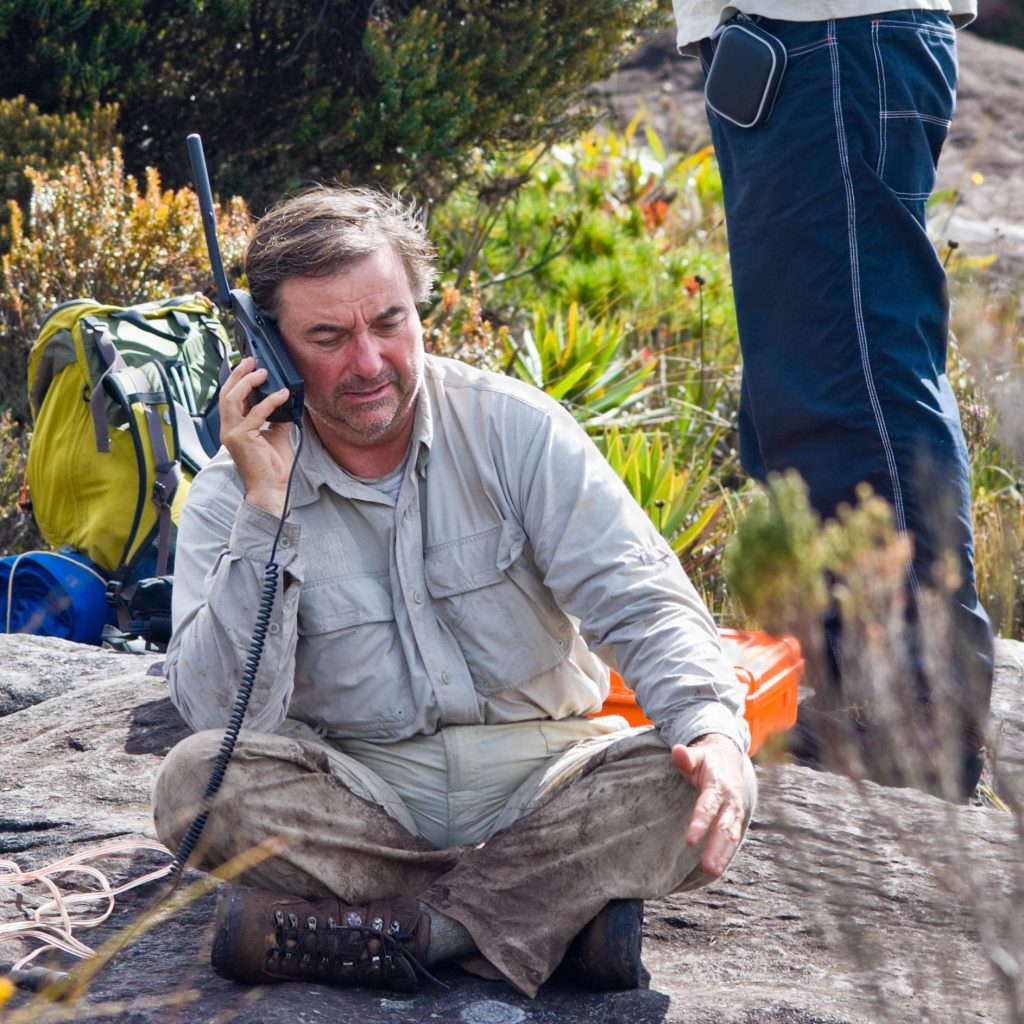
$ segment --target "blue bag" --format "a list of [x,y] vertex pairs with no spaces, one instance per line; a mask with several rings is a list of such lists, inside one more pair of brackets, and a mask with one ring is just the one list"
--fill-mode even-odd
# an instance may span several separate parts
[[8,633],[25,633],[57,637],[80,643],[99,645],[104,626],[116,622],[116,612],[106,599],[107,579],[85,556],[69,550],[57,552],[30,552],[0,558],[0,631]]

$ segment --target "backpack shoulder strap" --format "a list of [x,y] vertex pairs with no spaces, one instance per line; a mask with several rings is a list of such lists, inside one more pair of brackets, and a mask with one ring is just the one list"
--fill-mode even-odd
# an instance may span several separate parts
[[[83,351],[80,342],[74,339],[79,320],[85,315],[101,316],[121,308],[102,304],[90,298],[67,301],[59,305],[50,311],[42,323],[29,355],[27,379],[29,404],[33,420],[39,415],[44,399],[55,377],[69,365],[82,362]],[[83,364],[83,373],[88,374],[88,366]]]
[[[165,573],[169,559],[171,524],[170,511],[173,497],[183,478],[183,474],[179,457],[179,421],[172,411],[173,404],[166,386],[163,391],[154,391],[148,379],[140,369],[126,366],[107,371],[93,394],[100,393],[100,400],[91,404],[96,425],[97,407],[105,425],[106,419],[103,399],[105,390],[113,391],[128,414],[128,425],[135,431],[135,420],[130,410],[134,401],[142,405],[146,434],[153,460],[153,482],[148,496],[157,508],[159,529],[158,564],[157,576]],[[172,450],[169,450],[163,427],[164,423],[161,408],[171,411],[170,421],[172,428]],[[126,541],[119,570],[126,565],[137,531],[135,526]],[[105,447],[97,450],[109,451],[109,436],[105,426],[102,432]],[[140,470],[145,467],[144,455],[140,462]],[[140,501],[145,499],[140,492]]]

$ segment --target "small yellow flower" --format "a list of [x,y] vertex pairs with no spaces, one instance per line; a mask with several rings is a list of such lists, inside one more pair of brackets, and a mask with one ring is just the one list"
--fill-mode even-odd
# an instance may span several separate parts
[[0,978],[0,1009],[5,1004],[16,991],[15,985],[7,978]]
[[971,176],[971,180],[974,185],[981,185],[984,181],[984,175],[979,172],[974,172]]

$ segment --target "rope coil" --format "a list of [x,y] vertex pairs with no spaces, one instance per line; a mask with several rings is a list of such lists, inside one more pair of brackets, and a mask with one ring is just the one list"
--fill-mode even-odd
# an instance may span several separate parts
[[[173,863],[113,887],[106,874],[88,862],[101,858],[143,850],[153,851],[172,857],[171,851],[159,843],[141,839],[100,846],[68,856],[48,866],[33,870],[24,870],[14,861],[0,860],[0,890],[14,889],[19,907],[26,888],[40,884],[50,896],[33,911],[30,919],[0,924],[0,941],[34,939],[43,943],[16,962],[11,970],[21,971],[38,956],[49,950],[60,950],[80,959],[89,959],[96,955],[96,950],[75,936],[74,932],[92,928],[106,921],[114,911],[115,897],[131,889],[165,877],[173,871]],[[92,879],[98,888],[88,891],[63,891],[54,879],[67,875],[84,876]],[[93,910],[94,905],[106,900],[106,907]]]

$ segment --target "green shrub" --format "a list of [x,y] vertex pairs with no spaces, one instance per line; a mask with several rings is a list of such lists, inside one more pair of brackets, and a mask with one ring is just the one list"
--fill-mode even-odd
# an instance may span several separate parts
[[[59,115],[42,114],[37,106],[20,96],[12,99],[0,99],[0,198],[17,202],[21,206],[27,205],[31,192],[31,182],[24,172],[27,165],[39,172],[49,174],[74,161],[81,151],[94,159],[106,153],[120,141],[115,129],[119,112],[116,104],[103,106],[97,105],[81,117],[75,114]],[[7,205],[0,212],[0,252],[5,251],[9,243]]]
[[[506,325],[521,370],[532,339],[537,346],[536,310],[579,307],[585,320],[607,335],[613,329],[621,335],[618,357],[658,367],[647,384],[647,402],[671,419],[684,409],[702,411],[688,426],[717,431],[735,422],[738,349],[722,222],[721,183],[709,148],[685,158],[665,155],[655,133],[639,134],[639,119],[623,133],[589,131],[573,144],[537,150],[513,162],[490,165],[490,190],[459,189],[434,215],[431,229],[444,243],[442,257],[457,289],[471,272],[478,276],[477,290],[492,322]],[[729,441],[719,447],[722,458],[731,458]],[[644,410],[634,402],[630,415]]]
[[[590,315],[601,316],[612,308],[632,319],[639,335],[665,325],[673,330],[696,327],[694,312],[685,302],[686,283],[696,275],[713,287],[725,274],[724,231],[710,239],[723,220],[720,179],[709,148],[685,158],[664,155],[652,131],[644,142],[637,138],[638,121],[624,133],[589,131],[575,142],[534,150],[511,162],[494,161],[481,170],[492,184],[487,188],[462,187],[432,218],[437,237],[445,239],[444,255],[459,287],[470,271],[476,272],[488,303],[498,310],[521,307],[541,299],[548,305],[578,302]],[[731,319],[731,304],[727,302],[713,312],[722,324]]]
[[145,163],[161,167],[175,186],[188,183],[183,140],[190,130],[203,134],[221,189],[240,191],[259,206],[299,182],[346,175],[356,181],[385,180],[435,202],[472,169],[474,152],[528,145],[541,138],[570,136],[587,116],[584,90],[610,73],[650,27],[667,19],[667,11],[651,0],[596,0],[586,5],[523,0],[415,0],[310,4],[296,0],[189,0],[162,4],[131,0],[89,0],[85,2],[10,0],[0,6],[0,95],[23,93],[47,112],[89,110],[95,101],[121,103],[128,168],[140,172]]
[[[3,258],[0,282],[0,389],[10,410],[20,419],[27,417],[26,372],[28,353],[45,315],[58,303],[88,295],[102,302],[121,305],[209,289],[212,281],[196,196],[188,190],[162,191],[157,171],[150,169],[141,188],[133,177],[125,174],[120,152],[116,150],[95,160],[83,155],[75,163],[50,174],[33,170],[28,172],[32,190],[27,219],[18,204],[9,204],[11,244]],[[221,212],[219,230],[226,267],[237,272],[248,235],[249,219],[244,203],[235,197]]]
[[[722,223],[721,184],[710,148],[685,157],[668,155],[638,116],[624,133],[588,131],[573,143],[539,148],[512,160],[487,163],[488,188],[462,187],[434,211],[430,229],[441,244],[443,298],[434,314],[449,354],[457,352],[530,381],[561,400],[591,433],[684,560],[693,581],[718,613],[739,625],[743,617],[721,580],[720,556],[742,501],[732,489],[742,484],[735,450],[738,350]],[[469,303],[459,297],[466,280],[471,281]],[[673,494],[652,496],[659,487]]]
[[684,432],[671,432],[633,430],[626,436],[614,425],[598,442],[608,462],[685,565],[691,557],[696,556],[710,535],[723,507],[722,497],[711,498],[709,483],[713,462],[709,452],[694,453],[688,466],[679,468],[670,436],[685,436]]
[[508,336],[506,343],[507,371],[543,390],[562,403],[590,430],[600,429],[606,423],[642,409],[642,401],[651,394],[656,361],[648,355],[631,355],[628,349],[628,335],[619,319],[611,315],[596,323],[572,302],[564,315],[557,311],[550,315],[541,303],[534,307],[532,321],[520,331],[517,341]]
[[29,434],[6,410],[0,413],[0,556],[7,554],[48,547],[39,534],[28,507],[24,505],[23,486],[27,461]]
[[807,636],[827,606],[828,595],[824,576],[829,557],[819,515],[811,508],[806,485],[796,472],[770,478],[766,488],[751,504],[725,554],[725,572],[729,587],[736,595],[749,617],[761,627],[775,633],[797,632]]

